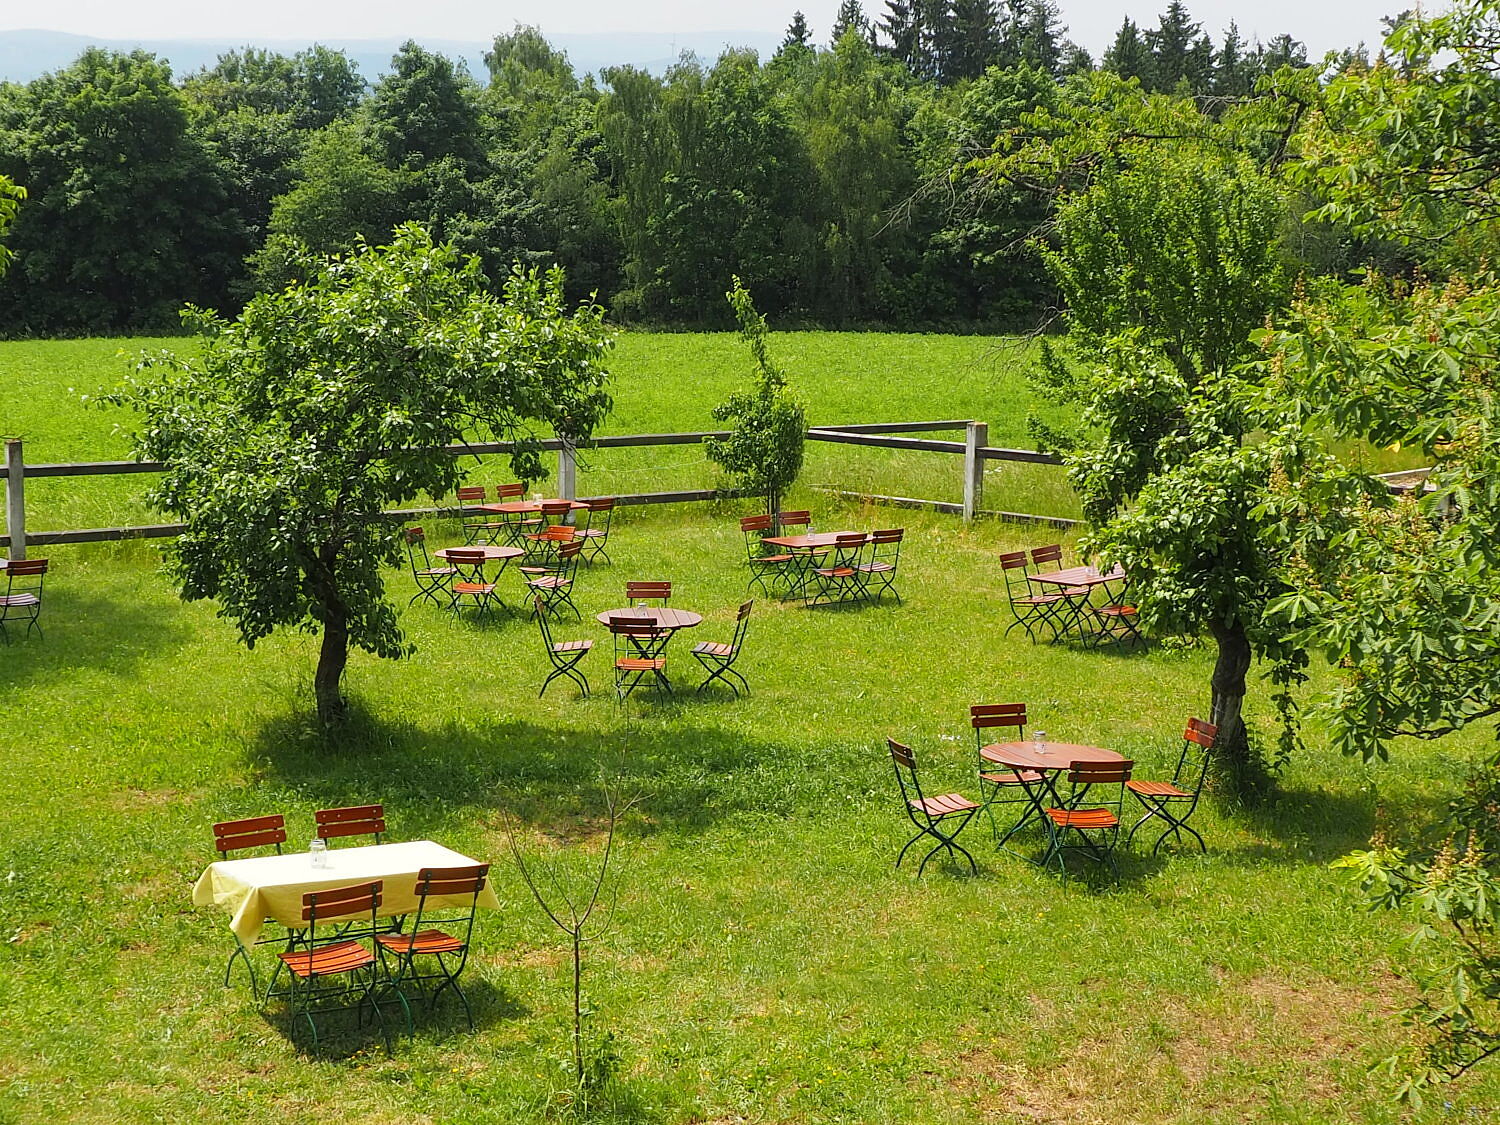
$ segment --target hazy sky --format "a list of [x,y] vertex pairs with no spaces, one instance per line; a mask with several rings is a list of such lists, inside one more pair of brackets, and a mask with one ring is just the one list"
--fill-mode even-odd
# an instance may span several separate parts
[[[283,39],[408,37],[483,41],[519,22],[539,25],[544,32],[782,30],[797,7],[804,10],[818,40],[825,39],[839,0],[500,0],[257,0],[245,4],[192,0],[51,0],[38,4],[23,0],[0,0],[0,30],[30,28],[78,33],[107,38],[230,38]],[[1414,4],[1416,0],[1187,0],[1190,13],[1217,39],[1232,19],[1248,39],[1287,32],[1307,43],[1313,55],[1360,41],[1379,42],[1379,16]],[[1071,37],[1098,55],[1126,15],[1151,27],[1168,0],[1061,0],[1060,6]],[[884,11],[884,0],[866,0],[867,13]]]

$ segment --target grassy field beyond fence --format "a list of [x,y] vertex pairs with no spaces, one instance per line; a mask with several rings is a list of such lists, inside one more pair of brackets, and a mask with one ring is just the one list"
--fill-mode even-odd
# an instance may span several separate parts
[[[506,859],[506,813],[531,851],[588,860],[600,848],[598,778],[642,799],[622,828],[610,928],[588,946],[585,988],[596,1046],[611,1035],[614,1077],[596,1108],[598,1120],[651,1123],[1160,1123],[1490,1121],[1500,1116],[1500,1071],[1482,1071],[1416,1115],[1397,1110],[1371,1064],[1403,1043],[1400,922],[1368,911],[1329,862],[1367,842],[1377,819],[1412,827],[1434,819],[1492,733],[1396,748],[1391,764],[1369,767],[1330,754],[1315,730],[1263,809],[1210,800],[1196,817],[1210,854],[1125,854],[1120,879],[1058,879],[993,849],[980,822],[969,830],[981,874],[890,869],[906,834],[884,738],[913,743],[932,791],[975,793],[970,703],[1024,701],[1052,737],[1118,749],[1153,779],[1169,772],[1185,716],[1206,709],[1210,653],[1190,644],[1126,653],[1031,645],[1010,624],[995,554],[1056,537],[1034,528],[832,503],[809,487],[862,472],[892,491],[924,491],[913,465],[841,446],[810,446],[816,458],[797,493],[824,529],[906,526],[899,604],[831,612],[757,601],[742,665],[755,694],[613,701],[600,611],[620,605],[626,578],[672,578],[675,604],[707,616],[668,650],[673,679],[694,685],[691,642],[728,639],[744,588],[738,502],[626,511],[617,520],[612,564],[582,570],[578,621],[558,625],[558,639],[593,637],[589,700],[562,681],[537,700],[545,665],[536,628],[516,611],[480,623],[417,605],[401,613],[415,655],[397,663],[356,655],[347,679],[358,717],[344,746],[323,746],[308,727],[316,637],[281,634],[247,652],[209,604],[181,602],[146,542],[54,549],[43,620],[48,634],[0,647],[0,710],[8,733],[0,810],[0,1122],[543,1122],[567,1117],[568,956]],[[219,987],[229,941],[225,915],[190,904],[215,821],[279,810],[303,848],[317,807],[384,800],[393,839],[432,839],[491,862],[502,909],[481,915],[467,978],[478,1030],[447,1005],[388,1057],[372,1036],[343,1033],[317,1056],[292,1046],[279,1008],[262,1015],[243,987]],[[817,423],[973,416],[990,422],[993,444],[1024,444],[1025,393],[1004,352],[985,339],[812,335],[774,338]],[[107,382],[117,342],[0,345],[0,430],[26,437],[31,461],[121,456],[108,420],[56,392]],[[625,336],[613,433],[697,429],[743,368],[732,337]],[[129,497],[80,481],[75,496],[30,494],[39,527],[129,520]],[[1248,721],[1263,746],[1275,736],[1263,683],[1253,679]],[[990,504],[1025,509],[1028,485]],[[393,571],[390,590],[405,605],[411,580]],[[957,488],[960,460],[933,458]],[[501,592],[519,605],[517,575],[506,573]],[[432,542],[453,542],[457,528],[435,523]]]

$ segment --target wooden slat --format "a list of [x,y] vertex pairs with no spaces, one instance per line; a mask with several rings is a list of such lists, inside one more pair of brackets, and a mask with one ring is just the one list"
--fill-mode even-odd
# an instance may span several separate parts
[[814,428],[808,430],[807,437],[811,440],[894,449],[963,454],[966,446],[961,442],[927,439],[892,437],[839,430]]

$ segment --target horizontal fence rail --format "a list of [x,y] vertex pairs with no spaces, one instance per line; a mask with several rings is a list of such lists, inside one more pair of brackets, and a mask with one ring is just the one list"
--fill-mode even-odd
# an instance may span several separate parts
[[[1063,464],[1055,454],[987,446],[988,424],[965,419],[919,422],[863,423],[816,426],[806,431],[808,440],[888,449],[961,455],[964,459],[964,499],[963,504],[826,489],[822,491],[845,498],[960,514],[967,520],[980,515],[1065,526],[1077,522],[1059,518],[988,510],[981,507],[984,462],[997,460],[1050,465]],[[163,473],[170,467],[162,462],[113,461],[25,464],[21,440],[7,441],[0,477],[6,481],[6,534],[0,536],[0,546],[8,547],[12,558],[24,559],[27,544],[54,545],[168,538],[182,534],[186,526],[178,523],[28,532],[25,527],[24,483],[33,479]],[[443,448],[453,456],[483,457],[510,454],[519,448],[558,453],[558,480],[561,496],[577,500],[575,486],[579,450],[687,445],[729,436],[729,430],[650,434],[602,435],[574,444],[555,437],[522,442],[456,443]],[[621,506],[711,501],[740,497],[745,494],[724,488],[618,494],[614,497]],[[479,513],[477,507],[453,506],[394,509],[382,514],[391,519],[462,516]],[[896,434],[964,430],[964,441],[901,437]]]

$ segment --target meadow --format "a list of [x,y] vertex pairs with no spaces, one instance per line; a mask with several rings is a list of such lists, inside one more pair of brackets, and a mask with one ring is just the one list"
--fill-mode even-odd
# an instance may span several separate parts
[[[951,498],[960,487],[957,459],[811,445],[800,500],[824,528],[905,525],[900,603],[830,613],[758,600],[742,665],[755,694],[613,701],[599,611],[619,604],[627,577],[673,578],[675,603],[707,614],[692,639],[726,639],[746,582],[736,518],[751,502],[625,510],[616,520],[610,564],[585,568],[578,584],[583,622],[558,625],[559,638],[595,637],[587,700],[561,680],[538,701],[545,664],[536,627],[516,611],[479,622],[416,605],[401,614],[416,653],[400,663],[355,656],[346,683],[357,710],[350,737],[328,746],[308,724],[315,637],[285,634],[246,651],[210,605],[179,600],[149,542],[53,549],[44,637],[0,647],[0,710],[10,735],[0,799],[0,1121],[516,1122],[564,1119],[570,1113],[568,955],[507,860],[507,817],[527,850],[581,870],[601,848],[599,781],[640,800],[621,827],[608,929],[588,943],[585,989],[596,1053],[614,1074],[591,1111],[601,1120],[649,1122],[1365,1122],[1487,1120],[1500,1113],[1500,1072],[1481,1072],[1417,1114],[1397,1108],[1371,1065],[1403,1043],[1402,922],[1367,910],[1331,861],[1368,841],[1377,821],[1409,827],[1434,820],[1483,751],[1484,734],[1396,747],[1390,764],[1367,766],[1330,754],[1314,728],[1263,807],[1211,800],[1196,814],[1209,854],[1125,852],[1119,877],[1056,878],[994,848],[979,821],[969,831],[981,872],[891,870],[906,835],[884,737],[914,744],[931,790],[975,793],[970,703],[1024,701],[1052,737],[1117,748],[1152,778],[1171,770],[1184,718],[1207,708],[1208,650],[1185,642],[1126,653],[1030,644],[1010,623],[996,552],[1056,538],[1038,527],[833,503],[815,484]],[[229,943],[225,915],[191,907],[191,885],[211,857],[211,823],[281,810],[299,847],[318,807],[384,800],[393,838],[431,839],[492,862],[501,910],[481,914],[466,979],[478,1030],[447,1006],[387,1055],[377,1037],[346,1034],[315,1055],[293,1046],[278,1008],[262,1015],[243,986],[219,986]],[[808,334],[772,338],[815,423],[973,417],[989,421],[993,444],[1026,444],[1022,346],[989,338]],[[0,344],[0,432],[26,438],[30,462],[123,456],[112,417],[78,401],[125,370],[117,353],[160,341],[94,341]],[[621,339],[613,433],[709,428],[709,411],[745,369],[732,336],[635,334]],[[34,527],[88,526],[147,517],[136,477],[36,484],[27,497]],[[581,492],[706,486],[714,477],[694,446],[589,467]],[[1054,476],[990,482],[990,505],[1063,515],[1070,498]],[[1254,680],[1248,718],[1262,746],[1276,733],[1264,685]],[[672,650],[674,679],[693,683],[682,638]],[[393,571],[391,593],[404,605],[411,579]],[[453,542],[455,527],[429,523],[433,542]]]

